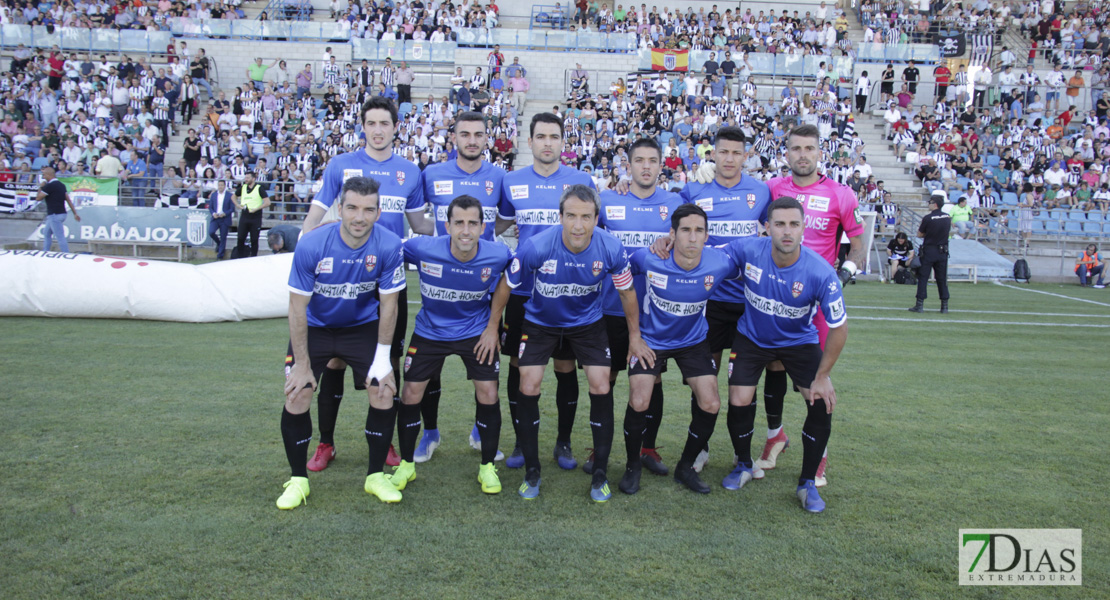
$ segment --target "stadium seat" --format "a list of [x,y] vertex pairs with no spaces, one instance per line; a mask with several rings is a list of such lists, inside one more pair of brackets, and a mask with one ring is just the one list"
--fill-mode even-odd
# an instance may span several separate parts
[[967,190],[970,179],[966,177],[957,177],[957,184],[961,190]]
[[49,164],[50,158],[48,157],[40,157],[35,158],[32,163],[31,168],[33,170],[41,170],[45,166]]
[[1065,218],[1065,211],[1058,209],[1055,209],[1047,211],[1047,215],[1050,220],[1059,221]]
[[1087,217],[1086,213],[1082,210],[1076,209],[1071,209],[1068,213],[1067,217],[1069,220],[1082,221],[1086,221]]
[[950,203],[956,204],[961,196],[965,195],[963,190],[950,190],[948,193],[948,199]]
[[993,200],[994,205],[995,204],[1000,204],[1001,202],[1001,198],[998,192],[992,190],[989,195]]
[[401,103],[398,109],[399,118],[403,119],[406,115],[410,113],[412,109],[412,104],[409,102]]
[[1015,205],[1019,204],[1019,199],[1016,193],[1010,192],[1006,192],[1002,194],[1001,200],[1002,204],[1011,205]]
[[991,154],[986,156],[985,165],[991,167],[996,167],[1000,165],[1000,156]]
[[1052,234],[1056,234],[1061,232],[1061,221],[1057,218],[1052,218],[1051,216],[1042,219],[1046,233]]
[[1103,223],[1101,219],[1097,220],[1088,220],[1083,223],[1083,229],[1085,234],[1092,237],[1097,237],[1101,236],[1103,228]]
[[1081,236],[1085,235],[1083,227],[1084,222],[1082,221],[1067,219],[1069,220],[1064,221],[1064,234],[1071,236]]
[[1031,233],[1037,235],[1045,233],[1045,223],[1044,219],[1038,217],[1034,217],[1031,222]]
[[664,131],[659,134],[659,142],[661,147],[666,148],[669,140],[674,137],[672,133],[668,131]]

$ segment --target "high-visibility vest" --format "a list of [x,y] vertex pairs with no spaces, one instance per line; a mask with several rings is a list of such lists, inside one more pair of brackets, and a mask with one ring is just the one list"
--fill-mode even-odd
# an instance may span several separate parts
[[260,193],[260,185],[255,183],[253,190],[247,191],[247,184],[242,184],[239,196],[241,205],[251,212],[255,212],[262,208],[263,203],[263,199]]
[[1078,273],[1079,269],[1085,266],[1089,272],[1094,267],[1101,263],[1101,260],[1097,251],[1092,255],[1088,255],[1085,250],[1078,263],[1075,268],[1075,272]]

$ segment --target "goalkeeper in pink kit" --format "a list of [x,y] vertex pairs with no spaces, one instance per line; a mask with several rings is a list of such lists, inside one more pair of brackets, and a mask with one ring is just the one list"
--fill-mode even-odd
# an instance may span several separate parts
[[[862,239],[864,227],[857,199],[852,189],[820,174],[817,169],[822,153],[818,129],[811,125],[802,125],[791,130],[786,139],[787,161],[792,172],[791,176],[774,178],[768,182],[772,200],[785,196],[794,197],[804,206],[805,232],[802,245],[815,251],[836,268],[837,254],[842,232],[848,236],[851,246],[847,259],[839,270],[842,282],[855,273],[857,264],[863,260],[865,252]],[[767,470],[775,468],[778,455],[790,444],[782,426],[782,412],[786,390],[786,373],[780,362],[770,364],[765,375],[764,398],[768,423],[768,435],[762,455],[755,463],[758,468]],[[814,319],[819,335],[820,347],[824,349],[829,329],[822,313],[818,310]],[[824,486],[827,481],[825,474],[828,452],[822,459],[815,478],[816,486]]]

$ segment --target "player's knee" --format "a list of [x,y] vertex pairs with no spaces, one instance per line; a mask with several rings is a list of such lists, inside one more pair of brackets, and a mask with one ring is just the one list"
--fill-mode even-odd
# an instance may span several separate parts
[[629,404],[632,409],[637,412],[643,412],[648,409],[650,402],[650,396],[641,396],[639,397],[630,397]]
[[601,395],[608,394],[611,389],[610,383],[607,377],[598,381],[590,381],[589,388],[589,394]]
[[313,396],[313,390],[310,388],[305,388],[300,391],[291,397],[286,398],[285,406],[286,410],[292,414],[301,414],[309,410]]
[[423,398],[424,390],[427,386],[427,382],[406,382],[403,388],[401,396],[402,404],[409,405],[419,404]]
[[485,405],[494,405],[498,403],[498,390],[496,381],[480,382],[475,381],[475,396],[478,403]]
[[730,389],[729,400],[730,405],[735,406],[747,406],[753,403],[754,397],[754,387],[750,388],[738,389]]

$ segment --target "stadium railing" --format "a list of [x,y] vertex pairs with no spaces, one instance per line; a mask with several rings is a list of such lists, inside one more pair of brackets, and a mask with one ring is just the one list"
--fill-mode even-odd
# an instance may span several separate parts
[[941,59],[939,48],[934,44],[911,43],[894,45],[875,42],[863,42],[856,47],[856,61],[870,63],[905,63],[913,59],[916,63],[931,65],[939,63]]
[[350,26],[347,21],[322,22],[272,20],[261,21],[255,20],[195,19],[182,17],[169,19],[170,30],[174,36],[197,38],[232,38],[313,41],[346,41],[352,39]]
[[[822,62],[834,65],[836,73],[849,76],[853,73],[853,58],[846,56],[834,56],[772,53],[748,53],[747,57],[753,75],[760,75],[799,79],[814,78]],[[709,58],[710,50],[694,50],[689,53],[688,63],[690,72],[704,73],[704,64]],[[652,71],[651,50],[640,50],[640,61],[638,66],[641,71]],[[744,64],[734,56],[734,60],[740,68]]]
[[127,30],[74,28],[67,27],[55,28],[53,33],[48,32],[46,27],[25,25],[5,24],[0,26],[0,47],[14,48],[21,44],[29,48],[50,48],[56,45],[63,50],[99,53],[117,53],[135,52],[151,54],[164,54],[168,45],[173,41],[173,34],[168,31]]

